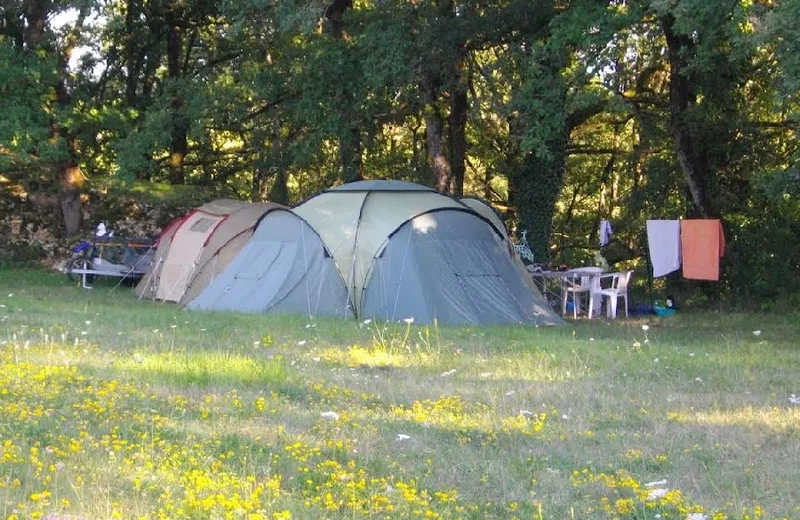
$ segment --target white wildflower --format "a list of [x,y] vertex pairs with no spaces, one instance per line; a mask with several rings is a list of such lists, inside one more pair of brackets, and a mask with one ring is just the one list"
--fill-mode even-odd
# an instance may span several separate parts
[[760,330],[754,330],[752,332],[754,336],[760,336],[762,333],[762,331]]
[[508,397],[513,395],[517,392],[513,391],[515,390],[511,390],[507,392],[504,395]]
[[565,414],[562,414],[561,418],[564,420],[569,420],[569,416]]
[[302,346],[306,344],[308,342],[305,340],[300,340],[302,341],[298,341],[297,344],[298,346]]
[[702,383],[703,381],[701,377],[697,377],[696,376],[695,381],[698,382]]
[[696,355],[694,354],[696,353],[693,352],[689,353],[689,355],[690,357],[694,357]]
[[664,480],[655,481],[644,484],[645,489],[646,488],[652,488],[658,486],[662,486],[667,484],[667,479],[662,479]]
[[410,317],[403,320],[406,324],[412,324],[414,322],[414,318],[412,317]]
[[646,332],[647,331],[649,330],[649,325],[644,324],[643,326],[642,324],[642,330]]
[[668,490],[663,488],[657,488],[649,491],[647,498],[647,500],[654,501],[666,497]]
[[85,323],[86,326],[90,326],[92,322],[90,320],[86,320]]
[[338,420],[339,418],[339,414],[334,411],[329,411],[321,413],[321,417],[325,419],[332,420]]
[[532,416],[535,414],[529,410],[521,410],[520,413],[521,416]]
[[409,435],[403,434],[397,434],[397,439],[395,440],[402,441],[407,440],[411,438]]
[[451,369],[451,370],[444,372],[439,376],[443,377],[447,377],[456,373],[456,369]]
[[795,394],[791,394],[791,395],[788,400],[789,400],[790,404],[796,405],[800,405],[800,396],[796,396]]
[[362,323],[365,325],[367,325],[371,323],[372,321],[372,319],[365,319]]
[[311,359],[315,362],[320,362],[321,358],[319,357],[314,357]]
[[709,519],[708,515],[707,515],[703,513],[691,513],[686,516],[686,520],[707,520]]

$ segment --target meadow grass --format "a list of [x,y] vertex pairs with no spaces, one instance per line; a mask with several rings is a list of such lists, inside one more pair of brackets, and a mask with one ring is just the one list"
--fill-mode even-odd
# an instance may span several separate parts
[[83,290],[58,275],[28,270],[2,270],[0,280],[0,518],[64,520],[110,518],[331,518],[708,519],[800,518],[800,399],[800,315],[680,314],[674,317],[569,322],[564,327],[427,327],[404,324],[216,313],[188,313],[173,305],[136,300],[129,289],[98,281],[94,290]]

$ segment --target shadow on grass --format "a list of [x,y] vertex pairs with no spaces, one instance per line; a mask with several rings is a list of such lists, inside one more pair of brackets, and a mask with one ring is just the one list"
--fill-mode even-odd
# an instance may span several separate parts
[[191,386],[201,387],[218,386],[230,386],[275,388],[286,387],[291,384],[293,378],[284,359],[261,359],[228,352],[200,352],[160,353],[147,355],[137,354],[132,357],[115,363],[115,368],[128,377],[155,383],[184,387]]

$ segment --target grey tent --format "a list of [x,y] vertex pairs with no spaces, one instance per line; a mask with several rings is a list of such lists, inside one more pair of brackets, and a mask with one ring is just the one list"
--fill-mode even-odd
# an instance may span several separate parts
[[286,209],[274,209],[265,214],[258,223],[253,235],[233,260],[193,299],[188,304],[187,308],[197,310],[228,310],[246,312],[301,314],[309,316],[326,315],[345,317],[354,316],[348,304],[347,291],[330,254],[316,233],[303,219]]
[[413,319],[416,323],[477,324],[521,323],[546,325],[562,323],[539,293],[530,285],[510,254],[505,233],[489,220],[462,202],[418,184],[394,181],[359,181],[327,190],[292,209],[315,229],[331,253],[347,290],[347,297],[358,318]]

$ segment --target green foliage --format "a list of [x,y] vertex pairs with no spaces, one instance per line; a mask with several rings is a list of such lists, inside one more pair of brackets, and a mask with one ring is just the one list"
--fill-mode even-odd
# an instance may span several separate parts
[[[800,95],[800,8],[796,1],[760,2],[725,0],[637,0],[626,2],[498,0],[490,2],[298,0],[50,1],[40,40],[27,42],[27,12],[19,2],[3,5],[0,38],[0,173],[18,192],[61,192],[59,168],[74,157],[93,198],[105,190],[110,206],[127,196],[186,205],[216,195],[297,202],[327,186],[359,177],[404,179],[434,185],[425,118],[434,111],[442,117],[442,148],[448,162],[463,161],[465,193],[480,195],[503,210],[512,230],[527,229],[538,260],[558,264],[591,262],[600,218],[610,218],[618,234],[606,254],[613,266],[636,266],[641,281],[646,278],[644,223],[647,218],[690,216],[698,210],[687,189],[687,172],[678,159],[675,130],[683,130],[697,143],[691,151],[714,208],[728,227],[732,245],[725,262],[721,295],[732,300],[767,299],[783,288],[800,291],[798,253],[790,241],[798,214]],[[675,62],[683,66],[675,81],[686,81],[689,103],[673,115],[670,73]],[[460,88],[467,92],[466,123],[449,119]],[[671,63],[664,28],[669,27],[680,42]],[[467,138],[464,158],[457,150],[459,131]],[[56,14],[69,15],[62,28],[53,25]]]

